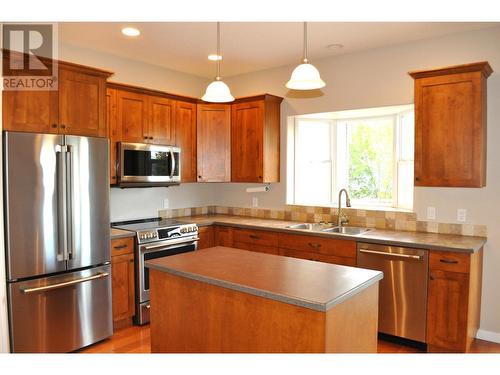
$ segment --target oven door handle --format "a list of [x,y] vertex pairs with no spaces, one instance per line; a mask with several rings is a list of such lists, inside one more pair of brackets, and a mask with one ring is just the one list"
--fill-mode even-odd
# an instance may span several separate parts
[[147,250],[162,249],[162,248],[166,249],[172,246],[172,245],[176,245],[185,243],[188,244],[192,242],[200,240],[199,239],[199,237],[195,237],[193,238],[188,239],[190,240],[183,239],[168,241],[168,243],[164,243],[156,245],[146,246],[140,248],[149,251]]

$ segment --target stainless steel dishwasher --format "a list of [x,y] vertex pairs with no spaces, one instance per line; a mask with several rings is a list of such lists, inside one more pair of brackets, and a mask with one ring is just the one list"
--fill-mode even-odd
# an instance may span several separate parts
[[379,283],[379,332],[421,342],[426,342],[427,281],[428,269],[428,250],[422,249],[397,247],[366,243],[357,243],[357,267],[383,271],[384,277]]

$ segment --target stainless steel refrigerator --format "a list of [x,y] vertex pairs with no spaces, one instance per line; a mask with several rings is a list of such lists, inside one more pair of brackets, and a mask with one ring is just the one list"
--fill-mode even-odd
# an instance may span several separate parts
[[6,253],[10,338],[12,352],[69,352],[109,337],[112,332],[111,281],[109,222],[108,140],[102,138],[10,132],[4,132],[4,185]]

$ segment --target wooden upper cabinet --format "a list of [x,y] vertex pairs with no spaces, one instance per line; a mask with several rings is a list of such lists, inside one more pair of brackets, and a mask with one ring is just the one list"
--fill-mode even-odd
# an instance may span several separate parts
[[116,113],[117,125],[121,133],[121,141],[126,142],[139,143],[143,143],[147,142],[148,110],[148,105],[147,96],[134,92],[122,90],[117,90],[116,101],[117,115]]
[[197,140],[196,129],[196,104],[182,101],[176,101],[175,108],[175,121],[176,145],[181,148],[181,182],[197,182],[197,155],[196,144]]
[[106,100],[105,98],[106,82],[105,78],[88,74],[78,71],[65,69],[63,66],[59,71],[59,119],[61,133],[75,135],[101,137],[106,137],[107,133],[106,128]]
[[58,91],[3,91],[2,95],[3,109],[3,130],[25,132],[48,133],[58,133]]
[[[100,137],[106,137],[107,133],[106,126],[106,105],[105,88],[106,80],[112,73],[107,71],[65,62],[58,61],[58,89],[51,91],[4,91],[2,100],[3,110],[3,130],[39,133],[67,134]],[[52,59],[47,61],[52,64]]]
[[148,143],[163,145],[171,145],[175,143],[175,130],[174,123],[175,101],[170,99],[154,96],[148,96],[148,103],[149,107],[148,118],[148,126],[146,134],[148,138]]
[[488,62],[481,62],[431,70],[410,72],[409,74],[415,79],[415,186],[466,187],[482,187],[486,185],[486,79],[493,72]]
[[198,176],[197,180],[200,182],[229,182],[231,178],[231,106],[227,104],[198,104],[197,109],[197,164]]
[[107,108],[106,113],[106,126],[108,130],[108,136],[110,140],[110,184],[113,185],[117,183],[117,143],[121,138],[121,129],[117,128],[116,109],[116,90],[108,88],[106,92],[106,104]]
[[280,104],[283,99],[279,97],[267,94],[262,96],[239,99],[232,105],[231,132],[231,145],[232,149],[231,160],[231,182],[279,182],[280,176],[279,170],[280,166]]

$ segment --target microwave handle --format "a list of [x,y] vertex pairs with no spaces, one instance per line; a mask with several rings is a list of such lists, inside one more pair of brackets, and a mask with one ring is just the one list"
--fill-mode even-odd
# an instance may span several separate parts
[[175,162],[175,158],[173,150],[170,150],[171,160],[171,168],[170,177],[172,180],[174,172],[176,163]]

